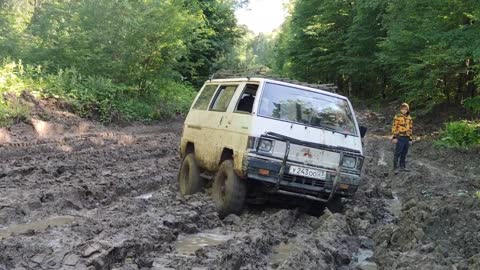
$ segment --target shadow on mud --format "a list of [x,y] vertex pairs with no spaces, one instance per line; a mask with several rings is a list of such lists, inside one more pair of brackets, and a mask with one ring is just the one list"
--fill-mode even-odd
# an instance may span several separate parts
[[263,201],[247,200],[247,204],[248,210],[254,213],[260,213],[264,211],[286,209],[291,210],[296,209],[299,213],[303,213],[312,216],[316,217],[320,217],[324,212],[327,207],[330,212],[335,213],[343,213],[345,209],[344,208],[344,203],[341,198],[335,199],[327,203],[319,202],[301,198],[295,198],[287,197],[279,195],[271,195]]

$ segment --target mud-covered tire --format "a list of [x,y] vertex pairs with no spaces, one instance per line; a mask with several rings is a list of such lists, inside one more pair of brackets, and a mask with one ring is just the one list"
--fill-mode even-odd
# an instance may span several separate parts
[[325,206],[333,213],[340,213],[343,211],[343,207],[342,200],[340,196],[334,196],[331,200],[327,202]]
[[212,196],[218,211],[220,217],[222,218],[229,214],[240,214],[244,204],[246,195],[246,183],[235,174],[232,160],[224,160],[220,166],[218,171],[215,176],[212,189]]
[[179,188],[181,195],[189,195],[194,194],[202,190],[202,182],[199,169],[193,153],[188,153],[185,157],[182,162],[179,172],[178,176]]

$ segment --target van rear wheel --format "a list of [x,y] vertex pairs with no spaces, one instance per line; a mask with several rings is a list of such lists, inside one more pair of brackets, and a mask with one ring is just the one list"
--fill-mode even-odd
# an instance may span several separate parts
[[179,187],[181,195],[189,195],[194,194],[198,192],[202,189],[202,184],[198,166],[193,153],[188,153],[185,157],[182,162],[182,164],[178,176]]
[[222,218],[230,214],[240,214],[244,204],[246,195],[246,183],[235,174],[232,160],[224,160],[215,176],[212,189],[212,196],[217,208],[220,217]]

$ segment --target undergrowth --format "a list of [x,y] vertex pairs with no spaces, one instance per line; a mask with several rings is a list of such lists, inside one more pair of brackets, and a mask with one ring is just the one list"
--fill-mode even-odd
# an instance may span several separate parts
[[107,123],[120,120],[125,121],[142,121],[146,122],[168,118],[178,114],[186,113],[196,93],[190,86],[178,82],[165,80],[152,83],[148,91],[139,91],[136,87],[114,82],[110,79],[99,76],[84,76],[74,68],[61,70],[55,74],[49,74],[44,71],[41,66],[34,66],[24,65],[20,63],[6,59],[0,67],[0,126],[7,126],[27,118],[30,113],[28,107],[19,97],[22,91],[30,91],[35,97],[42,98],[51,97],[65,101],[70,104],[73,112],[83,117],[94,119]]
[[35,85],[40,83],[35,79],[40,71],[32,66],[28,66],[24,67],[21,62],[18,63],[5,61],[0,67],[0,127],[8,126],[14,123],[28,118],[30,112],[27,105],[21,103],[18,97],[23,90],[30,89]]
[[439,146],[450,148],[469,149],[480,145],[480,123],[478,122],[467,121],[460,121],[450,122],[445,125],[445,129],[441,132],[440,137],[435,143],[438,147]]

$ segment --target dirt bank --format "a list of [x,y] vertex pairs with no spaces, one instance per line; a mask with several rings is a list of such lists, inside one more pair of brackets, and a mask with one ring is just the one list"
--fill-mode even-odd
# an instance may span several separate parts
[[107,128],[66,114],[61,121],[36,120],[1,130],[0,157],[0,269],[480,269],[480,200],[474,193],[480,189],[478,152],[447,151],[432,148],[430,136],[425,136],[411,148],[410,172],[393,175],[390,169],[392,150],[387,138],[389,117],[364,110],[360,114],[361,121],[369,125],[371,131],[365,140],[364,181],[355,198],[346,202],[343,213],[332,213],[326,209],[320,217],[311,216],[298,209],[283,209],[277,205],[248,206],[240,217],[232,215],[223,220],[219,219],[208,196],[201,194],[182,198],[177,195],[176,175],[180,162],[177,151],[181,129],[181,120],[148,126],[138,125],[121,128]]

